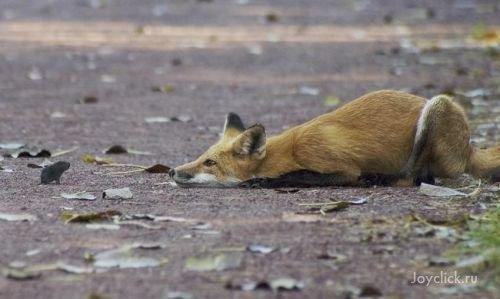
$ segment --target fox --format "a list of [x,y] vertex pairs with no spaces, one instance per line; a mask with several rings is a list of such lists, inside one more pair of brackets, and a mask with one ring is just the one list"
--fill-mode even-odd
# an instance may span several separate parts
[[481,150],[470,142],[471,132],[464,109],[445,94],[428,99],[401,91],[381,90],[366,94],[332,111],[290,128],[280,134],[267,138],[264,126],[258,123],[246,128],[236,113],[228,113],[220,139],[196,160],[171,169],[169,175],[179,187],[222,187],[271,188],[301,186],[362,186],[368,184],[386,184],[392,186],[413,186],[423,182],[434,183],[434,178],[456,178],[466,172],[476,178],[491,180],[495,182],[500,180],[500,145]]

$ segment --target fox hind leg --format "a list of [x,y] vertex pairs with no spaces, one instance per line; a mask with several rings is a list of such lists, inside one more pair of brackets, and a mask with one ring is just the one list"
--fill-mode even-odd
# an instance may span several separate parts
[[404,176],[414,178],[416,183],[425,182],[433,182],[435,177],[443,177],[454,178],[465,172],[470,154],[470,147],[469,143],[470,135],[470,131],[465,114],[463,109],[446,96],[441,95],[433,98],[427,102],[423,109],[417,126],[417,130],[415,138],[414,147],[403,172]]

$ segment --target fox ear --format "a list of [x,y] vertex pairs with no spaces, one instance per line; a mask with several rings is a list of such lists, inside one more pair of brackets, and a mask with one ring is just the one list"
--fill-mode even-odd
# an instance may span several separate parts
[[231,112],[227,114],[224,126],[223,132],[223,136],[234,137],[238,135],[245,130],[244,124],[243,123],[240,117],[235,113]]
[[250,127],[238,136],[234,142],[234,146],[233,148],[236,154],[243,156],[248,156],[252,155],[258,159],[264,158],[266,153],[266,137],[265,128],[261,124],[257,124]]

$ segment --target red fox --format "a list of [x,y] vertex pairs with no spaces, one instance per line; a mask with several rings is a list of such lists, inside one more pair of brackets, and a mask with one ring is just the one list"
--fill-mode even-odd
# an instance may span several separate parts
[[470,131],[464,110],[447,96],[441,95],[429,100],[403,92],[388,90],[383,90],[367,94],[337,109],[267,139],[264,127],[260,124],[245,128],[239,116],[233,113],[228,114],[220,140],[194,161],[170,170],[170,176],[180,187],[261,187],[345,185],[359,185],[374,177],[387,179],[391,185],[410,185],[422,182],[433,182],[434,177],[454,178],[466,172],[476,177],[496,180],[500,179],[500,146],[487,149],[480,149],[470,145]]

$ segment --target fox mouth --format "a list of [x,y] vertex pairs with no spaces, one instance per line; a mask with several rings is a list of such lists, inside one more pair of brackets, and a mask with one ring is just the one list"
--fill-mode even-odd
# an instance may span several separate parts
[[195,179],[187,179],[172,177],[174,178],[172,178],[176,185],[182,188],[230,188],[238,186],[239,182],[240,181],[232,180],[226,182],[214,181],[202,181]]
[[228,188],[237,186],[241,182],[238,179],[230,177],[227,180],[223,181],[218,180],[216,176],[212,174],[206,173],[200,173],[193,175],[178,171],[173,170],[169,174],[172,179],[179,187],[184,188]]
[[223,183],[218,181],[204,182],[197,182],[190,179],[173,178],[174,183],[179,187],[184,188],[229,188],[234,187],[238,185],[238,183],[231,183],[233,182]]
[[184,188],[229,188],[232,186],[225,185],[221,183],[195,183],[187,181],[185,181],[183,182],[174,180],[175,184],[179,187]]

